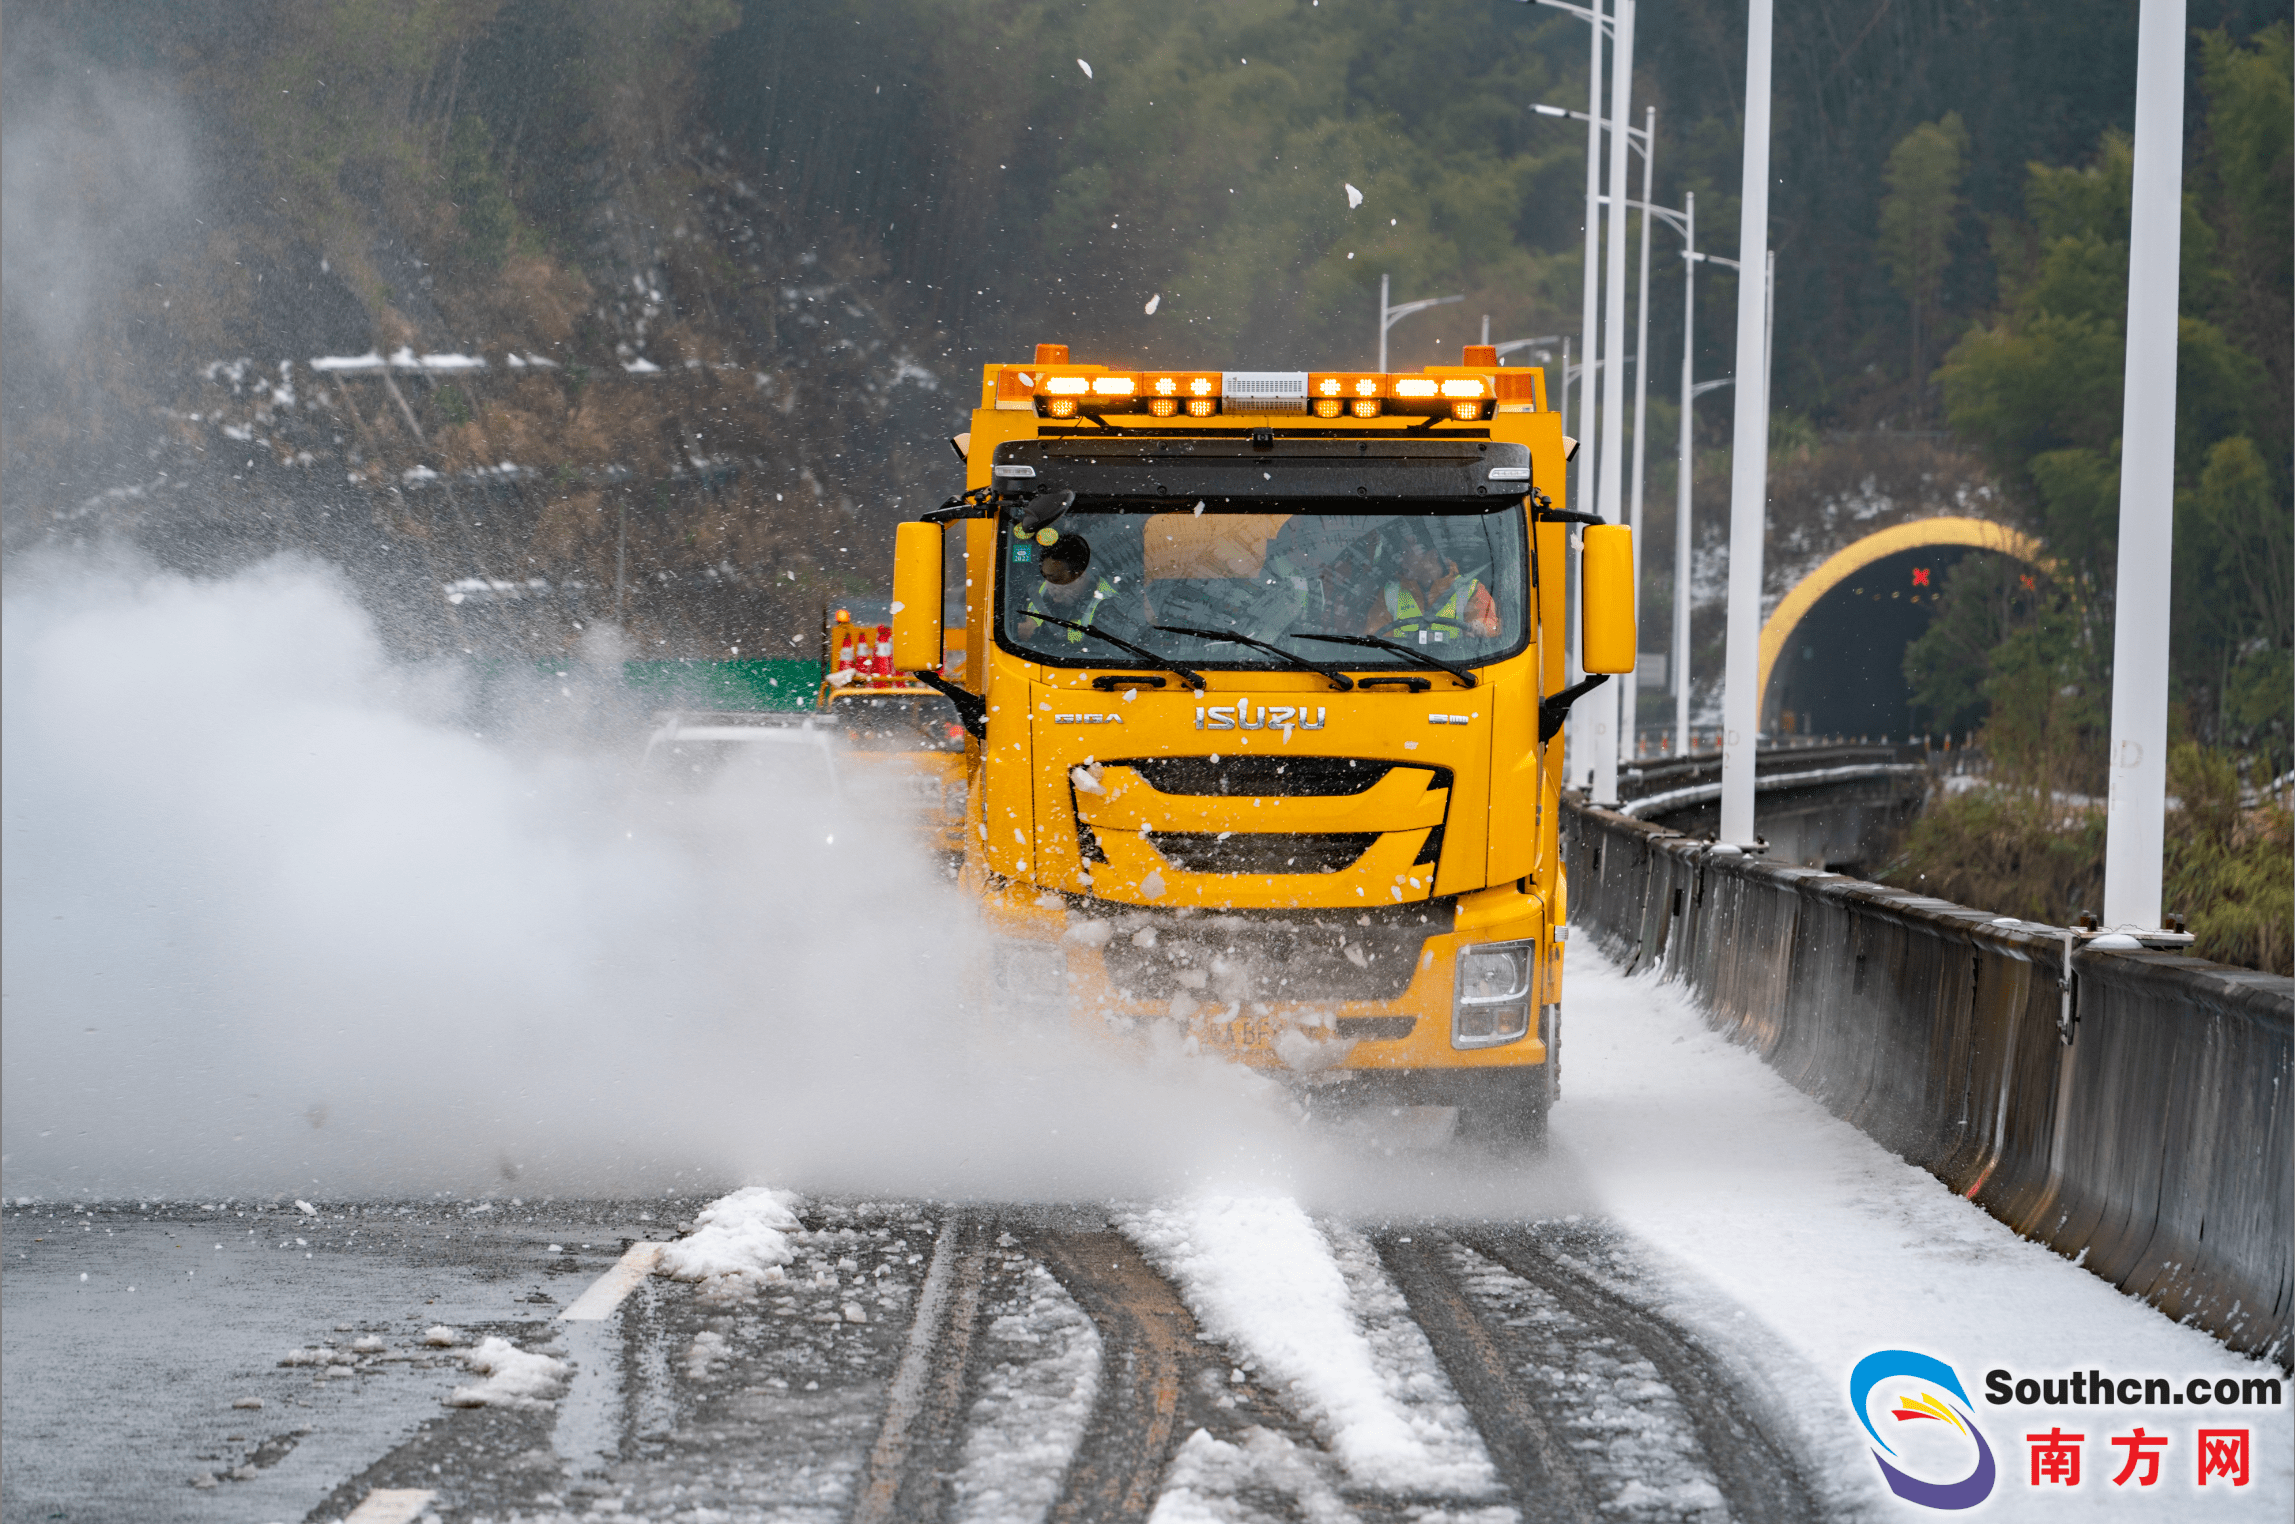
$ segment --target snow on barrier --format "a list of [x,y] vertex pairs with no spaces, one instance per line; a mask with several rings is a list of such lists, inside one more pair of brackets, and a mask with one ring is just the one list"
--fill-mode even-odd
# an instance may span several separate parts
[[1621,963],[1688,984],[1717,1027],[1751,1046],[1800,1089],[2000,1219],[2168,1314],[2211,1331],[2234,1348],[2290,1366],[2295,1127],[2290,1079],[2295,980],[2162,952],[2072,951],[2067,1003],[2065,932],[1818,870],[1769,864],[1625,815],[1571,801],[1563,814],[1570,918]]

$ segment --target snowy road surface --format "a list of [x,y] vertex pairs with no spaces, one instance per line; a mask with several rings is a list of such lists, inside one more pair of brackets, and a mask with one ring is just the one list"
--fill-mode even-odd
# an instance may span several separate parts
[[[1893,1498],[1847,1395],[1853,1369],[1877,1351],[1917,1351],[1956,1372],[1967,1401],[1943,1403],[1938,1378],[1876,1389],[1867,1411],[1905,1473],[1948,1483],[1968,1473],[1978,1434],[1995,1464],[1985,1516],[2285,1519],[2295,1485],[2282,1371],[2233,1356],[2006,1229],[1836,1120],[1705,1028],[1669,989],[1621,977],[1581,951],[1572,955],[1563,1097],[1546,1159],[1364,1146],[1359,1192],[1321,1171],[1292,1191],[1229,1183],[1159,1201],[1046,1204],[886,1201],[744,1189],[645,1202],[14,1202],[0,1221],[0,1512],[15,1519],[372,1520],[1437,1520],[1911,1518],[1931,1511]],[[2185,1403],[1990,1402],[1990,1371],[2057,1384],[2074,1371],[2170,1381]],[[2168,1442],[2154,1483],[2114,1444],[2137,1428]]]

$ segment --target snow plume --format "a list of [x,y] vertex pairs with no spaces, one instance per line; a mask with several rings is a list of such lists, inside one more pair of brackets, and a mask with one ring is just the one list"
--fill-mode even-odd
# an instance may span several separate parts
[[0,91],[0,273],[8,318],[27,323],[42,345],[60,353],[78,336],[94,308],[129,280],[134,266],[197,230],[191,214],[200,181],[189,145],[195,136],[172,92],[162,81],[138,73],[97,66],[59,46],[41,17],[9,19],[24,35],[12,38]]
[[224,580],[192,580],[130,561],[16,556],[0,602],[0,796],[7,822],[0,900],[9,1004],[0,1035],[0,1165],[10,1194],[370,1197],[434,1192],[693,1193],[764,1178],[805,1190],[934,1196],[1161,1197],[1219,1170],[1243,1181],[1293,1174],[1324,1149],[1265,1080],[1185,1053],[1138,1065],[1069,1032],[994,1027],[965,1005],[964,960],[979,943],[958,893],[912,843],[905,812],[735,785],[684,793],[637,766],[644,714],[581,661],[492,712],[536,717],[511,740],[473,734],[467,669],[394,663],[336,572],[282,560]]

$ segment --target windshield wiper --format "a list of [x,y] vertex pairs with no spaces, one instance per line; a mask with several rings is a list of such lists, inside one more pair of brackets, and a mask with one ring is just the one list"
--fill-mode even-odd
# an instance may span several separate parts
[[1301,669],[1325,677],[1340,691],[1351,691],[1356,685],[1352,678],[1337,669],[1312,662],[1269,642],[1241,634],[1159,624],[1154,626],[1156,630],[1216,641],[1241,643],[1269,653]]
[[1026,613],[1023,617],[1095,637],[1154,666],[1173,672],[1199,691],[1206,687],[1206,681],[1200,674],[1150,650],[1090,626],[1061,619],[1046,614]]
[[1453,676],[1465,687],[1477,686],[1478,676],[1471,670],[1435,657],[1406,644],[1379,636],[1331,634],[1312,632],[1292,632],[1292,638],[1314,640],[1390,650],[1429,670],[1438,670]]

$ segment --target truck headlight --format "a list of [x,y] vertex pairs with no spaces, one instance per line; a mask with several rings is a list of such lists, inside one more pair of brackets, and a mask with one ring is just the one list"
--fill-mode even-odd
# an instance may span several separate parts
[[1523,1039],[1529,1031],[1531,977],[1534,970],[1534,946],[1529,940],[1471,946],[1460,950],[1456,960],[1453,1030],[1453,1047],[1472,1048],[1495,1046]]

